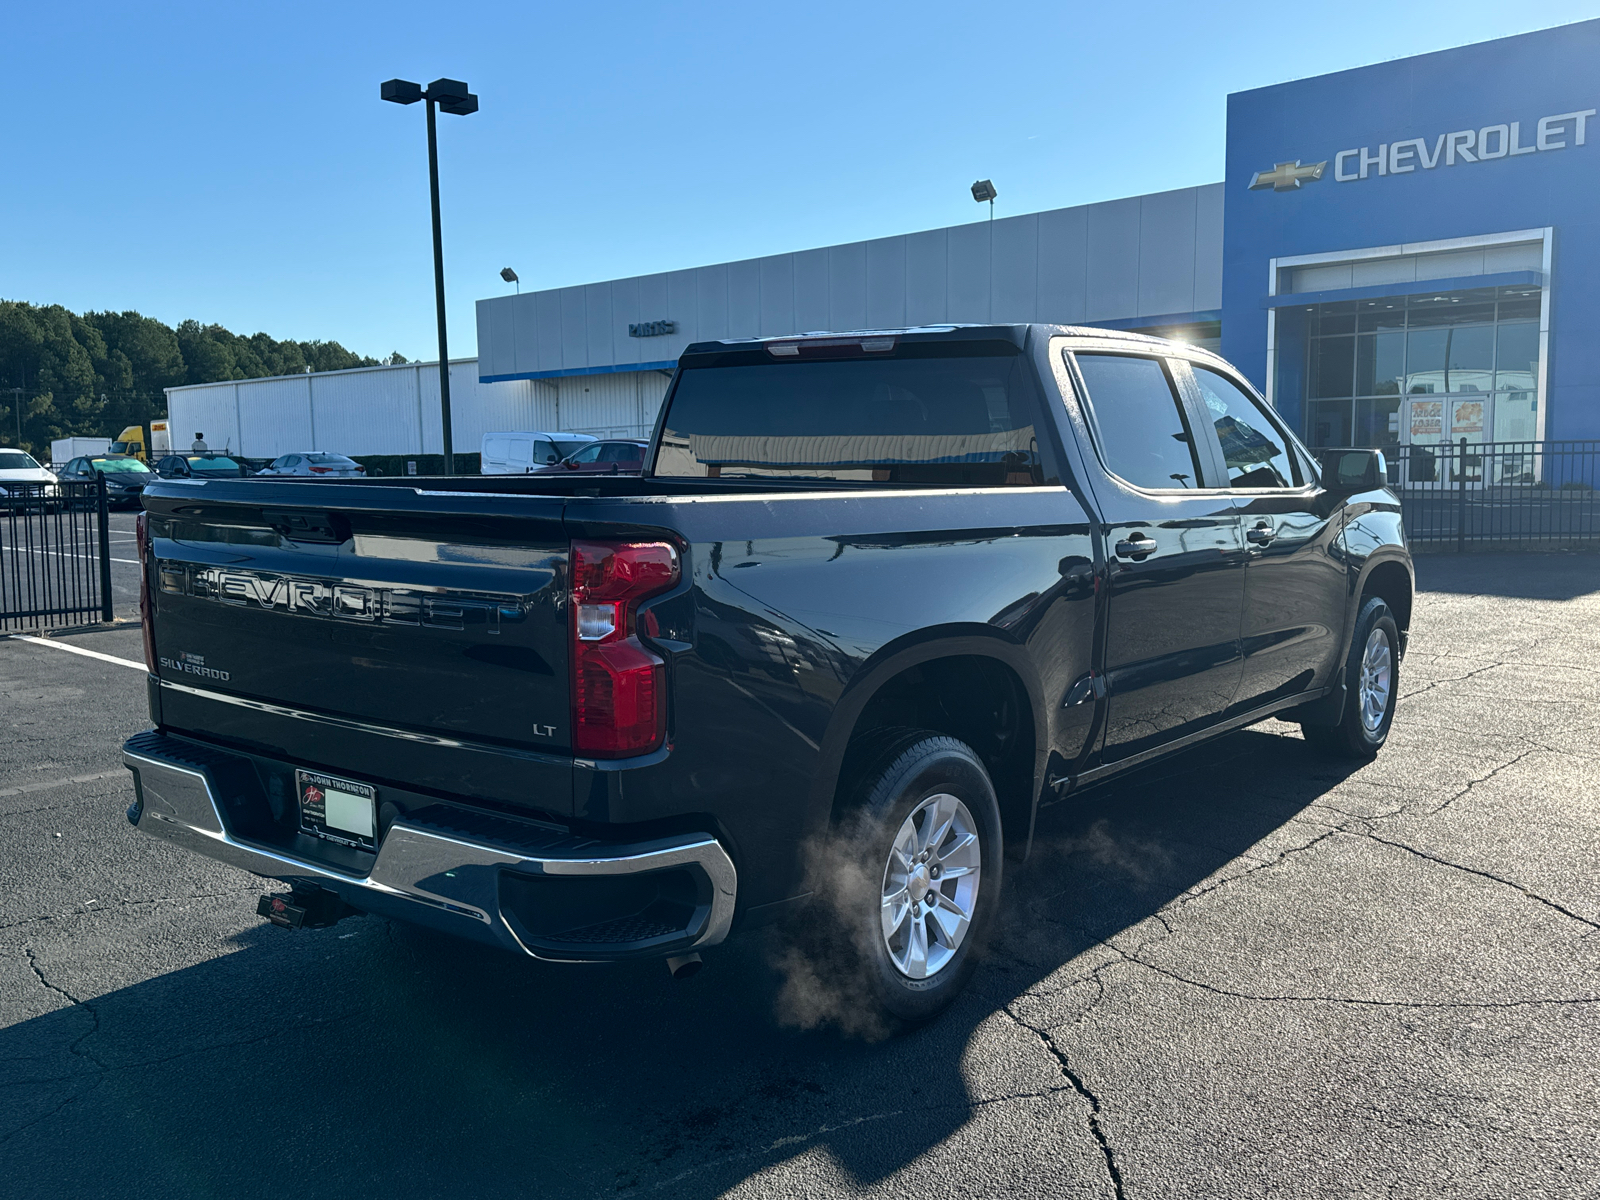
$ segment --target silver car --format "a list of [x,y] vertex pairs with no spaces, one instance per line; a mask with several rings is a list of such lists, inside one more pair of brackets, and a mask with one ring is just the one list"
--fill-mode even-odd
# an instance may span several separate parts
[[282,455],[257,474],[263,476],[279,476],[325,478],[341,478],[364,477],[366,468],[346,456],[326,452],[312,451]]

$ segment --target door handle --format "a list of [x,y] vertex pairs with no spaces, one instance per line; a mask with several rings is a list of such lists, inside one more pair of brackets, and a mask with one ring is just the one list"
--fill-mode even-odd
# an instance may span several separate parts
[[1271,524],[1266,522],[1262,522],[1246,531],[1246,540],[1254,545],[1263,546],[1270,544],[1275,538],[1276,534]]
[[1147,557],[1157,549],[1156,541],[1141,532],[1136,532],[1128,538],[1117,542],[1114,548],[1116,556],[1137,560]]

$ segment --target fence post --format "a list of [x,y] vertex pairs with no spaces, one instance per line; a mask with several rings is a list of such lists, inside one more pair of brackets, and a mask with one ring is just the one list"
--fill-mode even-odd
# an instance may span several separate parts
[[99,549],[99,571],[101,594],[102,620],[108,623],[114,620],[109,545],[108,500],[104,473],[97,473],[97,518]]
[[1467,471],[1466,460],[1467,440],[1464,436],[1459,441],[1457,518],[1457,553],[1464,553],[1466,540],[1466,517]]

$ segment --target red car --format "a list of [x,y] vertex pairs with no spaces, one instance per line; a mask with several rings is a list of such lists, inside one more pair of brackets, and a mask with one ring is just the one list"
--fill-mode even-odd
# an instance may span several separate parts
[[603,440],[589,443],[557,464],[536,470],[532,474],[549,474],[569,472],[620,474],[641,474],[648,441],[628,439],[624,440]]

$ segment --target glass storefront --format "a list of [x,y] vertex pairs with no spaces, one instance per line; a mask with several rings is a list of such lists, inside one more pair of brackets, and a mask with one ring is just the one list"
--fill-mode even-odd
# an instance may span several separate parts
[[1531,440],[1536,437],[1540,288],[1523,285],[1320,304],[1297,311],[1304,321],[1305,353],[1301,410],[1304,436],[1312,446],[1356,446],[1427,445],[1467,438],[1469,442]]

